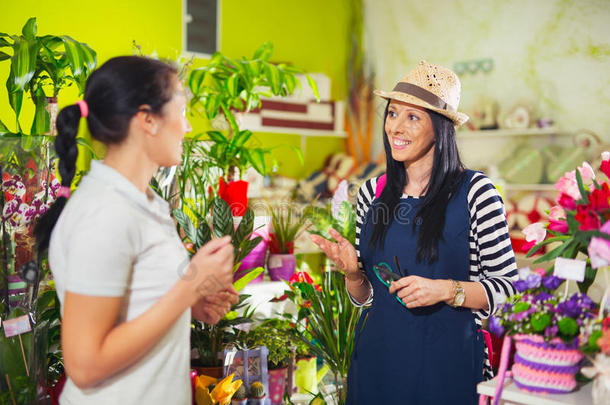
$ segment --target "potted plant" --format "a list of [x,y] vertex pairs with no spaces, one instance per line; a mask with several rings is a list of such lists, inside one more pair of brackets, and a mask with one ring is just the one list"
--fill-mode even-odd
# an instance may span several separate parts
[[288,323],[279,319],[270,319],[265,321],[260,325],[249,333],[246,339],[247,346],[252,347],[265,346],[270,351],[267,358],[269,374],[269,394],[272,405],[281,404],[284,397],[286,380],[288,373],[288,368],[292,359],[293,353],[291,347],[292,338]]
[[270,208],[271,218],[269,239],[270,237],[270,252],[268,260],[268,268],[271,279],[275,281],[284,280],[289,280],[294,273],[296,266],[296,258],[294,254],[294,243],[302,231],[305,230],[306,217],[301,214],[293,202],[287,202],[278,204]]
[[249,395],[248,404],[255,405],[265,405],[266,394],[264,385],[258,381],[254,381],[250,386],[249,391]]
[[[252,58],[233,59],[219,52],[214,54],[208,65],[194,70],[190,73],[187,84],[193,96],[190,102],[191,111],[197,111],[212,121],[212,125],[222,130],[207,131],[212,144],[206,154],[222,172],[218,186],[219,194],[230,204],[234,214],[238,216],[247,205],[247,183],[241,180],[246,168],[252,167],[264,176],[267,172],[266,157],[270,156],[271,148],[259,148],[245,145],[252,138],[252,131],[240,130],[238,120],[234,112],[246,112],[261,106],[261,96],[286,96],[292,94],[300,84],[295,75],[304,70],[285,64],[274,64],[269,61],[273,52],[273,45],[268,42],[255,51]],[[305,73],[309,84],[318,100],[319,98],[316,83]],[[302,162],[302,155],[299,148],[293,148]],[[220,121],[220,126],[214,124]]]
[[[87,78],[97,65],[96,53],[87,44],[79,42],[68,36],[64,35],[59,36],[51,35],[37,36],[37,25],[35,17],[29,19],[23,27],[21,35],[11,35],[4,33],[0,33],[0,50],[4,48],[12,48],[13,55],[0,51],[0,60],[11,59],[11,67],[9,77],[6,84],[9,98],[9,102],[16,115],[16,133],[22,133],[21,126],[19,120],[24,93],[29,93],[36,107],[35,115],[31,130],[32,134],[42,135],[48,133],[56,135],[55,122],[57,114],[57,97],[61,89],[76,83],[79,89],[79,94],[83,93]],[[45,94],[44,87],[51,89],[50,95]],[[0,128],[6,128],[1,122]]]
[[231,404],[234,405],[246,405],[248,400],[247,395],[246,387],[242,384],[237,390],[233,396],[231,400]]
[[[585,323],[594,318],[597,305],[585,294],[577,293],[570,296],[558,297],[552,294],[565,280],[552,275],[546,275],[545,269],[539,269],[530,272],[521,270],[519,279],[515,284],[518,294],[509,297],[490,320],[490,329],[493,334],[511,336],[516,345],[515,363],[512,368],[513,378],[518,387],[531,391],[553,393],[563,393],[573,391],[577,385],[575,376],[579,370],[583,354],[579,349],[579,337],[584,330]],[[505,341],[505,345],[511,346]]]

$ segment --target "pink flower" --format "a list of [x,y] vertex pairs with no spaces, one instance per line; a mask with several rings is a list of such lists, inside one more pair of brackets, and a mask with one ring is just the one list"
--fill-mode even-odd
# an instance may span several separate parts
[[7,180],[3,181],[2,188],[4,192],[13,197],[17,197],[22,198],[26,191],[26,188],[20,176],[16,175]]
[[526,238],[526,242],[532,242],[539,243],[543,241],[546,237],[546,230],[543,223],[538,222],[538,223],[531,224],[526,227],[522,231]]
[[578,167],[578,170],[581,176],[584,185],[590,185],[595,178],[595,173],[593,169],[588,162],[583,162],[582,166]]
[[5,203],[4,208],[2,214],[2,220],[5,221],[9,220],[19,209],[20,206],[22,202],[20,198],[16,198],[12,200]]
[[[589,256],[591,261],[592,268],[598,268],[604,266],[610,265],[610,240],[605,239],[600,237],[592,237],[588,249]],[[600,231],[610,235],[610,221],[607,221],[600,229]]]
[[602,153],[602,161],[600,169],[609,179],[610,177],[610,152],[606,151]]
[[549,212],[549,219],[555,221],[561,220],[566,218],[566,214],[564,209],[560,206],[559,205],[552,207]]
[[561,220],[555,221],[557,220],[551,220],[548,226],[548,230],[564,234],[568,232],[569,228],[568,224],[565,220]]
[[560,193],[556,201],[560,206],[568,210],[572,210],[576,209],[576,204],[574,198],[573,198],[566,194],[562,193]]
[[538,274],[542,277],[545,277],[546,275],[546,270],[543,268],[537,268],[532,271]]
[[575,200],[581,199],[581,195],[579,190],[574,171],[568,172],[555,183],[555,187],[560,193],[568,196]]

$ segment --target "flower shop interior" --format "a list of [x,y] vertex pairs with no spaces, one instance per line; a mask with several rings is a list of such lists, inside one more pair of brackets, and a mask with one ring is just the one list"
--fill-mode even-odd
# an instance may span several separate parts
[[[40,250],[33,232],[38,220],[62,194],[54,144],[58,111],[83,99],[88,76],[113,56],[136,55],[175,65],[187,95],[186,116],[192,128],[183,141],[181,163],[157,170],[150,183],[151,190],[167,202],[178,234],[190,258],[211,240],[229,235],[234,248],[233,285],[240,298],[220,320],[209,323],[193,318],[190,327],[190,386],[193,404],[361,404],[349,394],[348,373],[359,330],[366,327],[366,308],[352,304],[341,268],[312,240],[311,234],[332,240],[329,229],[334,228],[348,244],[355,245],[360,187],[386,172],[383,127],[387,100],[373,94],[375,89],[390,89],[422,60],[453,70],[462,86],[458,109],[471,118],[454,132],[463,166],[486,174],[501,195],[517,271],[513,278],[514,289],[483,321],[487,358],[495,377],[477,382],[475,389],[479,404],[610,404],[610,75],[610,3],[606,0],[468,0],[451,2],[440,0],[315,0],[292,2],[277,0],[111,0],[102,2],[21,0],[3,2],[0,14],[0,80],[7,85],[0,86],[0,170],[2,174],[0,252],[0,404],[58,404],[67,380],[62,347],[62,310],[47,253]],[[92,138],[85,121],[79,123],[76,175],[67,190],[75,195],[93,160],[104,160],[106,146]]]

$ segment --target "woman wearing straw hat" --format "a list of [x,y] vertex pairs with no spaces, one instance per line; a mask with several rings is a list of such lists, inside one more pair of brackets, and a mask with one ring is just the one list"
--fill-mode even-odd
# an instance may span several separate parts
[[460,97],[460,82],[456,75],[448,69],[422,61],[390,91],[374,91],[387,101],[383,130],[383,140],[386,156],[386,174],[366,181],[358,193],[356,248],[332,230],[333,242],[315,236],[311,237],[344,272],[347,286],[354,305],[371,305],[363,314],[358,325],[348,380],[347,404],[391,403],[396,404],[476,404],[476,384],[492,375],[480,319],[489,317],[506,298],[516,292],[512,284],[517,276],[514,254],[511,247],[502,200],[492,183],[484,174],[465,169],[460,161],[454,129],[468,120],[468,116],[457,111]]

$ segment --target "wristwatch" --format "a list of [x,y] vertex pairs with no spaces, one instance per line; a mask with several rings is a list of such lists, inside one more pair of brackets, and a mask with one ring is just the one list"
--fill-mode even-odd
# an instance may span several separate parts
[[453,307],[458,307],[463,305],[465,298],[465,292],[460,282],[455,280],[450,280],[453,282],[454,286],[454,295],[452,303],[450,305]]

